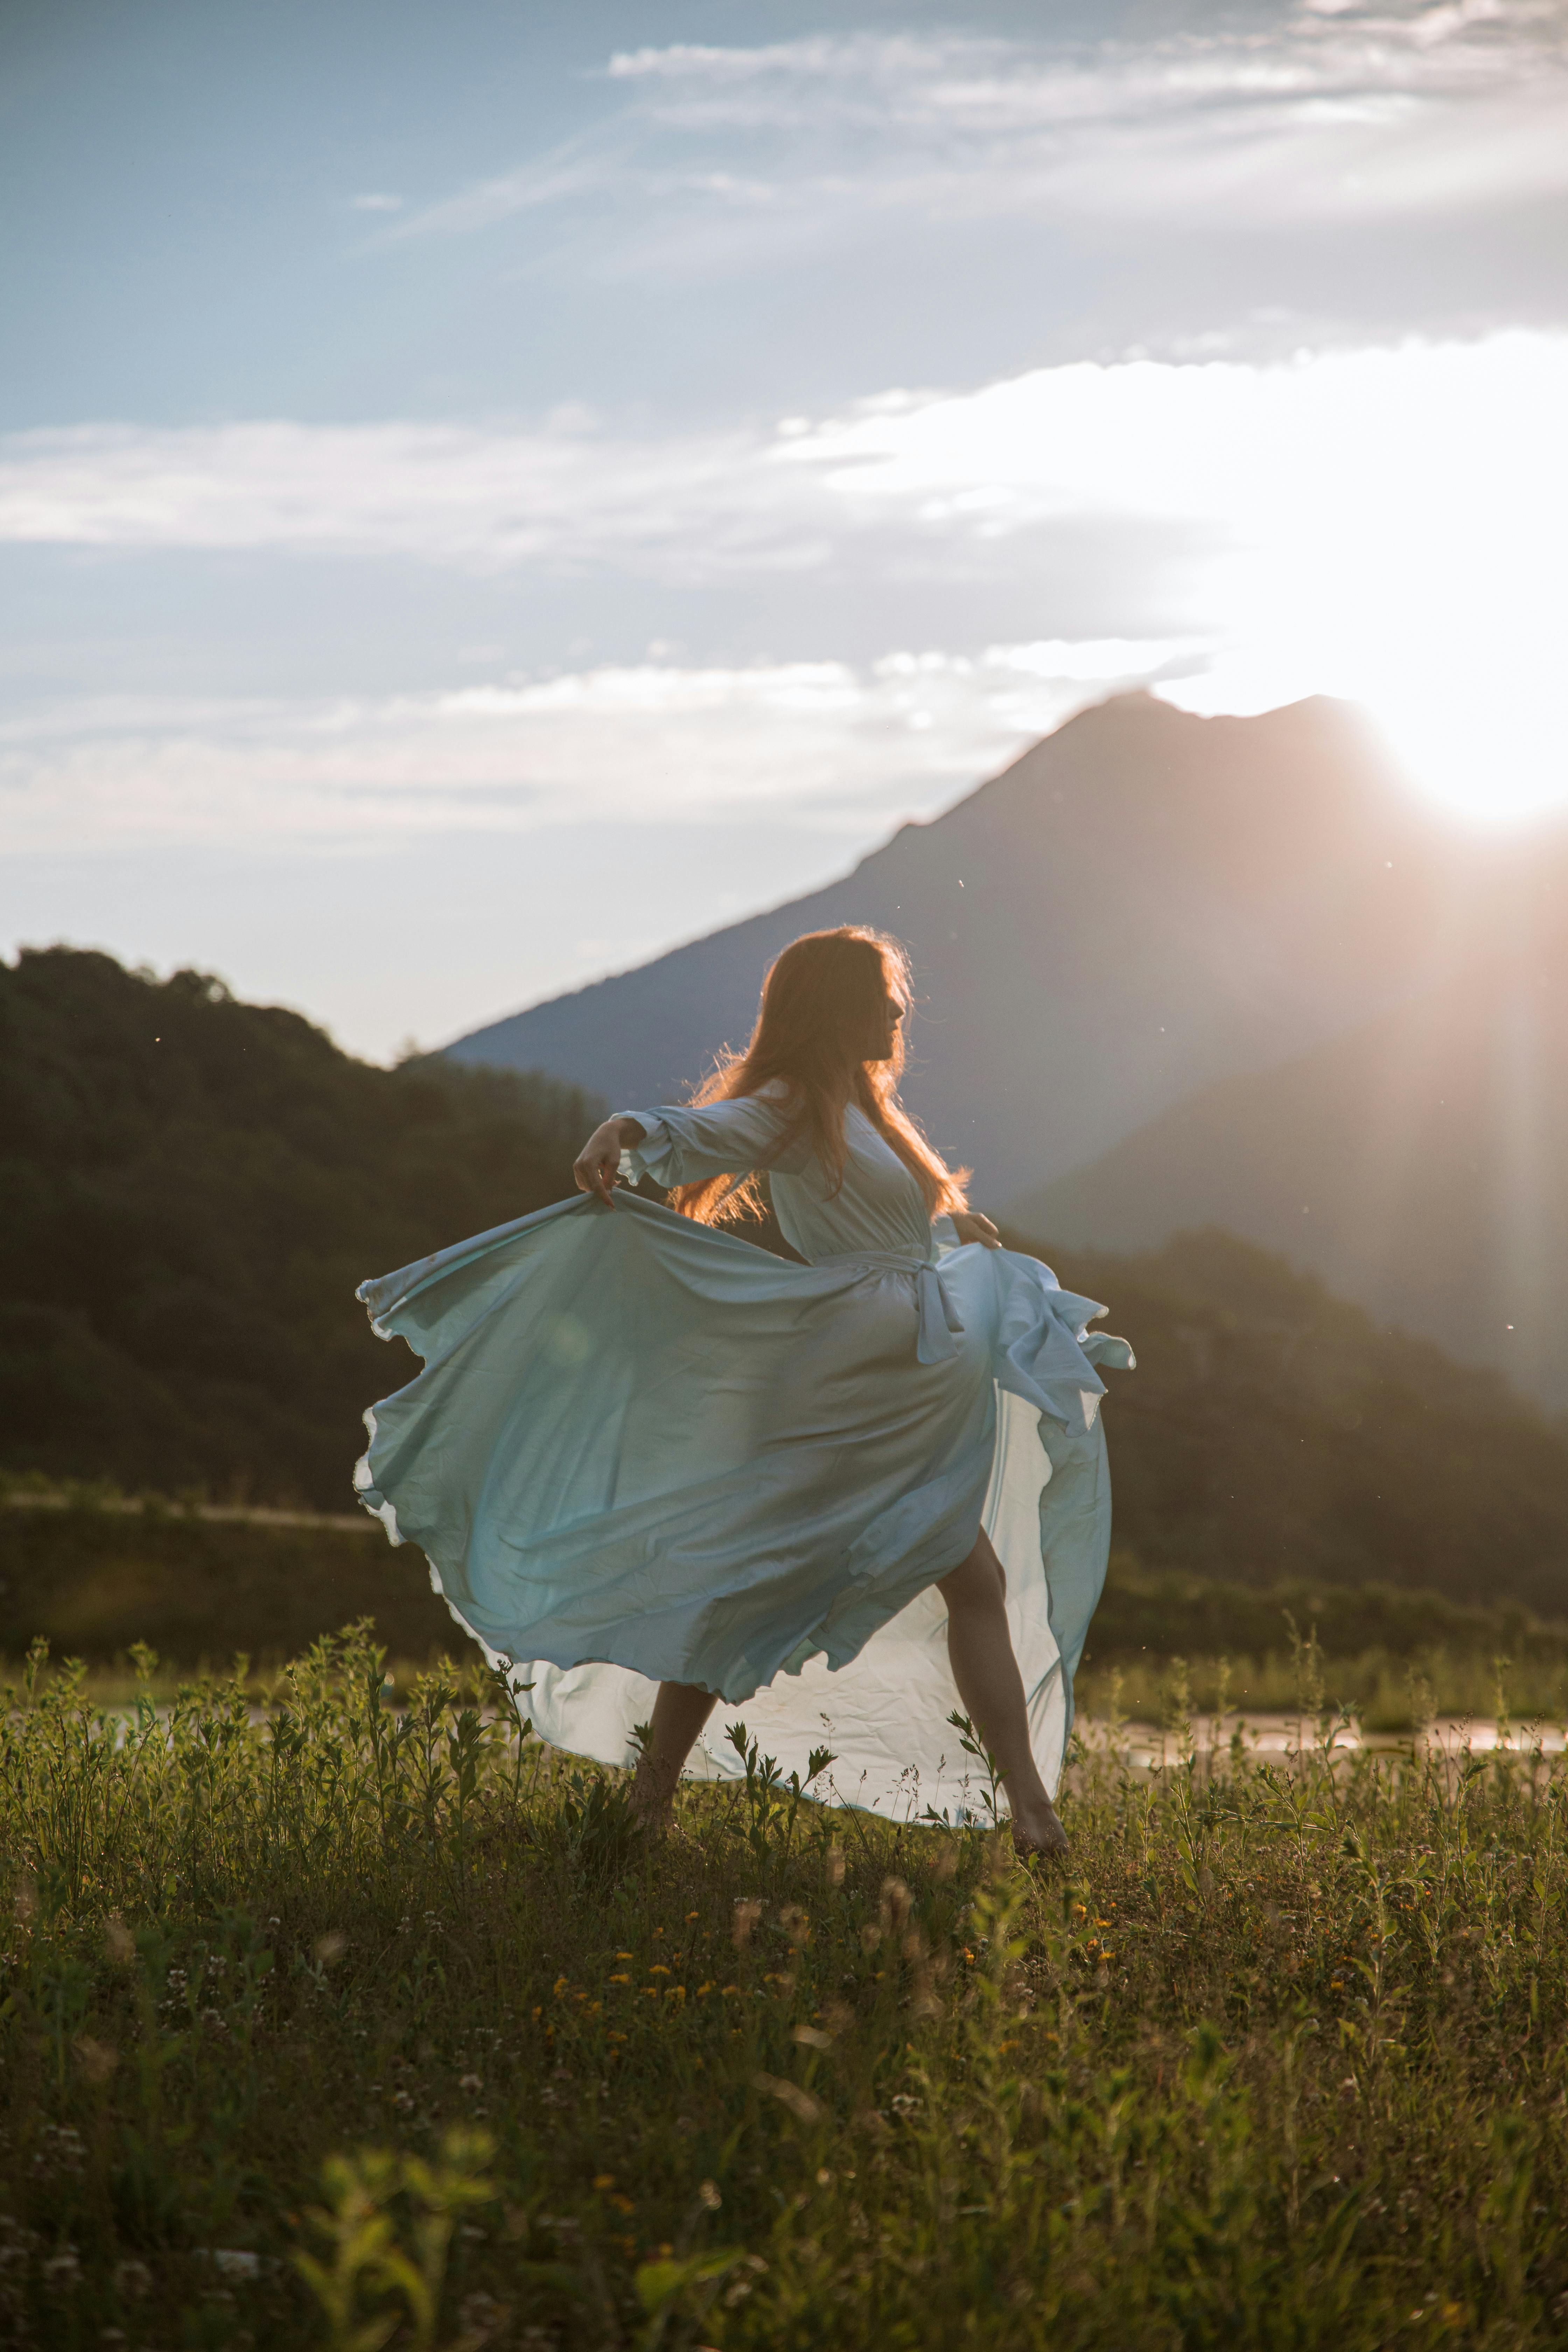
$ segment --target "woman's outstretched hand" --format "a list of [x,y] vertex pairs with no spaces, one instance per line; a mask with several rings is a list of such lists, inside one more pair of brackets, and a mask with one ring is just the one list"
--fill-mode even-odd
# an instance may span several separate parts
[[961,1244],[976,1243],[989,1249],[1000,1248],[1002,1244],[997,1229],[988,1218],[976,1211],[952,1213],[951,1220]]
[[623,1150],[644,1139],[646,1130],[638,1120],[622,1115],[603,1122],[591,1135],[574,1164],[574,1177],[577,1189],[598,1197],[613,1207],[614,1190]]

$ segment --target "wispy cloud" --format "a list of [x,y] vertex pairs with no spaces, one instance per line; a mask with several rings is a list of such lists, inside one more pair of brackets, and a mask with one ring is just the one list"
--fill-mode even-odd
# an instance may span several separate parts
[[315,426],[283,421],[169,430],[97,426],[13,436],[0,445],[0,540],[118,548],[257,549],[416,556],[488,569],[542,560],[566,572],[609,562],[668,578],[816,561],[832,504],[803,478],[791,484],[767,465],[765,437],[752,431],[635,442],[610,436],[575,412],[531,428],[393,424]]
[[173,844],[374,852],[429,833],[518,833],[564,823],[646,819],[647,775],[660,777],[660,820],[679,825],[755,813],[828,826],[857,846],[900,819],[928,814],[1098,692],[1161,676],[1182,649],[1153,641],[994,646],[973,656],[896,650],[864,668],[828,660],[724,669],[643,663],[418,696],[300,700],[103,701],[37,713],[0,728],[0,832],[14,853]]
[[646,266],[661,257],[672,270],[723,263],[773,239],[865,232],[877,217],[1184,220],[1244,235],[1282,222],[1387,218],[1513,203],[1568,188],[1568,5],[1478,0],[1403,8],[1360,8],[1309,5],[1264,30],[1184,33],[1163,40],[1089,44],[948,36],[824,35],[750,47],[677,45],[619,53],[605,69],[621,104],[569,144],[411,214],[394,232],[401,238],[472,231],[523,211],[613,191],[636,203],[605,227]]

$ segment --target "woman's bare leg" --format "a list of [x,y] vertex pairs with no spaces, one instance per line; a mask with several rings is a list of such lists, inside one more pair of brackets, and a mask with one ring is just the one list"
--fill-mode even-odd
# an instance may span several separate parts
[[938,1583],[948,1608],[948,1648],[952,1673],[965,1710],[998,1766],[1011,1809],[1016,1841],[1023,1850],[1067,1851],[1068,1840],[1039,1775],[1029,1738],[1025,1692],[1005,1616],[1005,1573],[987,1537],[982,1532],[966,1560]]
[[681,1770],[695,1741],[717,1702],[715,1695],[695,1686],[667,1682],[660,1685],[652,1715],[650,1738],[637,1759],[631,1804],[638,1816],[648,1827],[660,1826],[668,1817]]

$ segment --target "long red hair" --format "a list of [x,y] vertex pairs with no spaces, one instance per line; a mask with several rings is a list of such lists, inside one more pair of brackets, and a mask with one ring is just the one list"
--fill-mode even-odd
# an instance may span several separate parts
[[[916,1178],[931,1215],[966,1207],[968,1169],[950,1171],[899,1102],[897,1090],[905,1058],[902,1026],[896,1030],[889,1060],[865,1058],[889,993],[910,1003],[910,978],[906,954],[896,940],[864,927],[845,927],[800,936],[783,950],[765,975],[758,1019],[744,1053],[727,1053],[692,1098],[697,1105],[749,1096],[782,1080],[790,1120],[773,1157],[805,1132],[831,1180],[830,1193],[842,1185],[846,1161],[844,1111],[853,1101]],[[700,1223],[762,1213],[762,1201],[755,1171],[737,1187],[725,1176],[679,1187],[670,1195],[670,1206]]]

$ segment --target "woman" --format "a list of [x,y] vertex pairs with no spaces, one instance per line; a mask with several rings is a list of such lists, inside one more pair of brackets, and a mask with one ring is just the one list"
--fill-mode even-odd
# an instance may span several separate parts
[[[595,1129],[575,1164],[580,1196],[361,1288],[379,1334],[405,1336],[427,1360],[418,1380],[374,1410],[356,1485],[395,1539],[420,1542],[454,1614],[530,1696],[534,1726],[557,1744],[616,1762],[640,1731],[635,1802],[650,1823],[665,1818],[688,1760],[712,1778],[740,1769],[734,1748],[700,1740],[717,1699],[746,1706],[749,1727],[787,1768],[823,1738],[843,1768],[833,1793],[891,1811],[973,1810],[966,1767],[944,1727],[955,1691],[998,1768],[1020,1852],[1059,1851],[1067,1843],[1048,1794],[1070,1725],[1070,1677],[1103,1576],[1110,1525],[1097,1361],[1131,1362],[1126,1344],[1085,1333],[1100,1307],[1062,1292],[1044,1266],[1009,1253],[898,1103],[909,973],[895,942],[849,928],[797,939],[770,970],[749,1048],[725,1061],[692,1106],[620,1114]],[[756,1205],[763,1170],[784,1234],[806,1264],[774,1259],[717,1228],[714,1221]],[[669,1210],[614,1188],[620,1172],[674,1188]]]

